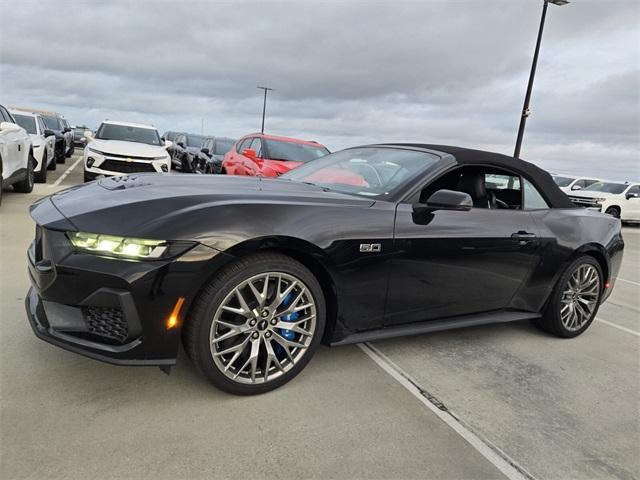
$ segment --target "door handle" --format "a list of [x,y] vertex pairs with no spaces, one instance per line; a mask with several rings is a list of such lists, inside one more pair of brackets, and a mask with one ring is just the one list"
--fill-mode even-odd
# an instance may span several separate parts
[[511,234],[511,239],[517,241],[522,245],[527,244],[525,243],[531,242],[537,239],[537,238],[536,234],[525,232],[527,231],[519,231]]

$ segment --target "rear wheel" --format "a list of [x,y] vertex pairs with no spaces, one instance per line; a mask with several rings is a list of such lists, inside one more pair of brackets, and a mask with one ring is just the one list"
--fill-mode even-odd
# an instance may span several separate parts
[[197,368],[217,387],[230,393],[244,395],[263,393],[274,389],[291,380],[306,366],[320,343],[325,323],[325,305],[322,290],[315,276],[303,265],[287,256],[273,253],[260,253],[237,259],[222,271],[201,293],[195,302],[184,330],[185,349]]
[[34,181],[34,172],[35,160],[33,156],[32,152],[29,152],[27,163],[27,170],[25,179],[21,181],[14,184],[14,191],[21,193],[31,193],[33,189]]
[[536,325],[543,330],[563,338],[570,338],[578,336],[589,327],[596,315],[599,307],[602,290],[602,271],[599,264],[593,257],[585,255],[578,258],[571,263],[561,277],[552,294],[548,305],[542,318],[536,321]]
[[47,155],[46,150],[43,154],[42,163],[40,171],[35,174],[35,182],[38,183],[46,183],[47,177]]

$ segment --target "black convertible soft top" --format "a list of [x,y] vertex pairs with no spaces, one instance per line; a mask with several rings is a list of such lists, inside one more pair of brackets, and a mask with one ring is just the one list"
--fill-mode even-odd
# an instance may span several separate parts
[[548,172],[529,162],[502,154],[453,146],[407,143],[387,144],[390,145],[425,149],[451,154],[460,165],[486,165],[515,170],[520,173],[537,187],[548,202],[552,208],[575,208],[575,206],[567,196],[558,187]]

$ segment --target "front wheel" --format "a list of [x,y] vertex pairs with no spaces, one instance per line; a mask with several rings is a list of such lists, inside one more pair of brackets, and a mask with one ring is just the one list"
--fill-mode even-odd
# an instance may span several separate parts
[[46,183],[47,179],[47,155],[45,151],[43,154],[42,163],[40,171],[35,174],[35,182],[38,183]]
[[610,207],[606,209],[605,214],[607,214],[619,219],[620,217],[620,209],[617,207]]
[[184,334],[185,349],[196,367],[217,387],[227,392],[242,395],[258,394],[272,390],[290,381],[306,366],[320,343],[325,324],[325,303],[322,290],[315,276],[303,265],[289,257],[274,253],[259,253],[235,260],[220,273],[202,292],[196,300],[185,325]]
[[26,177],[21,181],[14,184],[14,191],[21,193],[31,193],[33,189],[34,183],[34,176],[35,159],[30,151],[27,161],[26,173]]
[[536,321],[536,325],[543,330],[563,338],[572,338],[581,334],[589,327],[596,315],[599,307],[602,292],[603,278],[601,267],[593,257],[585,255],[575,259],[564,272],[551,295],[549,303],[542,318]]

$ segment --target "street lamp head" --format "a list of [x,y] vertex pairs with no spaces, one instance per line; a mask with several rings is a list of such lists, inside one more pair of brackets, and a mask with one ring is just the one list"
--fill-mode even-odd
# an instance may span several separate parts
[[554,4],[558,6],[562,6],[567,4],[570,3],[568,0],[546,0],[550,3]]

